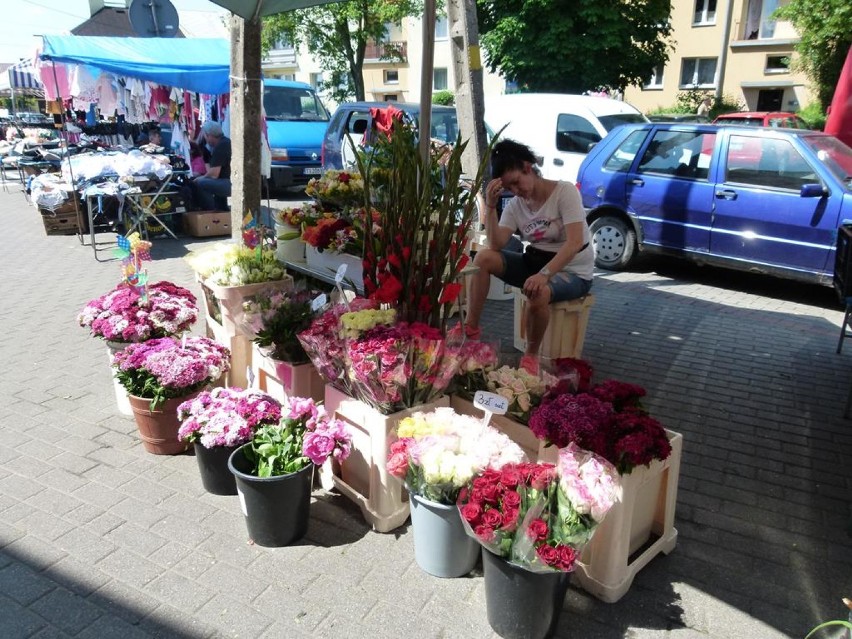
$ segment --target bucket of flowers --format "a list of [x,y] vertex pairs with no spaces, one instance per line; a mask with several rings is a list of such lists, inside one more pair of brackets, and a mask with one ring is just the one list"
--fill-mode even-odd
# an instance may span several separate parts
[[645,410],[641,402],[647,391],[641,386],[613,379],[593,383],[591,366],[586,361],[565,359],[554,361],[556,375],[563,380],[573,375],[575,384],[557,384],[530,413],[529,430],[547,446],[562,448],[573,444],[590,451],[609,461],[620,472],[624,498],[612,511],[594,539],[585,549],[577,573],[578,581],[589,592],[608,602],[616,601],[627,592],[636,573],[660,552],[669,553],[675,548],[677,535],[674,519],[683,436],[667,429]]
[[482,551],[488,622],[500,636],[509,639],[543,638],[552,636],[557,626],[569,573],[573,570],[583,548],[620,496],[620,478],[615,468],[607,461],[592,453],[571,445],[559,451],[557,464],[538,463],[510,464],[499,470],[486,470],[461,491],[457,502],[466,531],[482,545]]
[[227,462],[230,455],[236,448],[250,440],[257,428],[263,425],[278,423],[281,417],[281,403],[261,390],[217,387],[200,393],[194,398],[180,404],[177,409],[177,416],[181,423],[177,439],[193,445],[203,486],[207,492],[218,495],[237,495],[235,477],[228,469]]
[[307,530],[310,508],[310,497],[314,467],[326,463],[331,457],[342,461],[350,454],[351,436],[346,426],[339,420],[330,417],[324,408],[308,398],[290,397],[283,403],[281,420],[277,423],[260,425],[254,432],[250,440],[235,450],[229,458],[228,467],[235,477],[249,535],[253,542],[262,546],[285,546],[301,538]]
[[423,570],[435,576],[448,578],[464,576],[473,569],[479,557],[479,545],[466,534],[456,504],[459,492],[474,476],[487,468],[498,469],[510,463],[516,464],[526,460],[523,451],[506,436],[472,416],[460,415],[447,406],[427,413],[417,411],[400,422],[396,433],[399,439],[391,445],[387,466],[392,475],[404,481],[410,497],[416,561]]
[[317,216],[315,204],[306,204],[299,207],[289,207],[274,211],[272,215],[275,227],[276,249],[276,256],[280,262],[294,262],[301,263],[305,262],[305,245],[301,237],[302,229],[307,219],[311,219]]
[[144,447],[149,452],[156,454],[176,454],[186,451],[187,443],[178,440],[179,422],[177,416],[178,406],[217,380],[229,370],[230,354],[227,348],[206,337],[186,336],[181,339],[166,337],[131,345],[115,354],[112,363],[118,380],[127,392]]
[[321,177],[311,179],[306,187],[305,191],[308,196],[316,199],[325,210],[338,210],[353,206],[364,205],[364,181],[360,173],[356,171],[330,169],[324,172]]

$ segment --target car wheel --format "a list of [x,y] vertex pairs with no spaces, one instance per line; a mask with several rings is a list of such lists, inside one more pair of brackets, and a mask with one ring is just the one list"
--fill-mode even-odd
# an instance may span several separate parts
[[633,260],[636,252],[636,234],[633,228],[628,223],[617,217],[605,215],[594,220],[590,226],[595,253],[595,264],[600,268],[610,270],[625,270]]

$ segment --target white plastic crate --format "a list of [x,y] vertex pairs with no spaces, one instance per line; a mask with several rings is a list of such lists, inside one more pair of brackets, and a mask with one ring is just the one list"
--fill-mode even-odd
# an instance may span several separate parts
[[252,344],[251,368],[253,373],[255,387],[282,402],[289,397],[311,398],[318,402],[324,400],[325,384],[312,363],[294,364],[273,359],[255,344]]
[[357,504],[368,523],[378,532],[389,532],[402,525],[409,516],[409,504],[402,482],[387,471],[386,463],[390,446],[396,439],[395,431],[399,421],[417,411],[431,411],[437,407],[449,405],[449,397],[445,396],[433,402],[408,409],[389,415],[384,415],[364,402],[353,398],[328,383],[325,387],[325,405],[328,412],[346,423],[353,435],[351,455],[336,468],[329,459],[321,470],[321,484],[327,489],[334,487]]
[[638,467],[622,477],[623,499],[611,509],[584,550],[573,574],[576,582],[594,596],[608,603],[616,602],[628,591],[637,573],[649,563],[651,559],[661,552],[668,554],[675,548],[677,537],[674,521],[683,439],[682,434],[666,430],[673,450],[667,460],[654,462],[648,467]]

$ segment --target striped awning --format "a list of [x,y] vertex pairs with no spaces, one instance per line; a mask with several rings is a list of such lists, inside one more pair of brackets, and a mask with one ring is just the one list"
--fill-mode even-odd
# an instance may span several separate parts
[[19,62],[11,66],[4,72],[0,76],[0,91],[8,90],[13,87],[15,90],[30,91],[43,91],[43,86],[35,74],[35,70],[30,59],[21,59]]

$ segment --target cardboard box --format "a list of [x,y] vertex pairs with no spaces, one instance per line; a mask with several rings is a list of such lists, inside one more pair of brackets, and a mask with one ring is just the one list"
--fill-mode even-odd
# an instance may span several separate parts
[[186,233],[194,237],[206,237],[231,235],[231,227],[230,212],[226,211],[196,211],[184,213],[184,228]]

